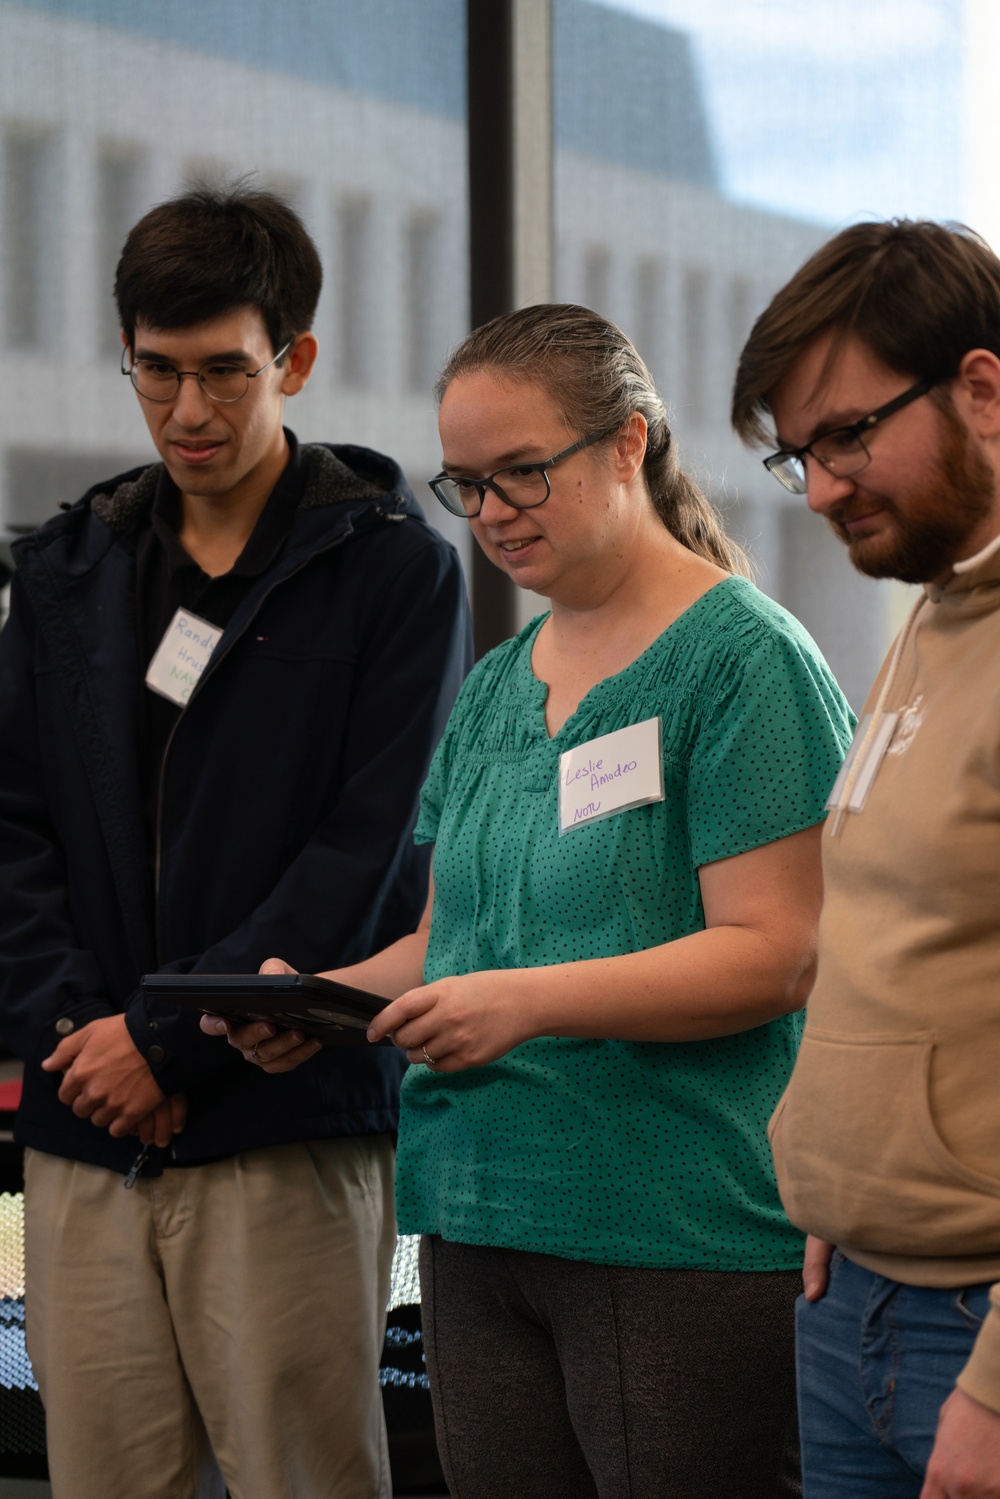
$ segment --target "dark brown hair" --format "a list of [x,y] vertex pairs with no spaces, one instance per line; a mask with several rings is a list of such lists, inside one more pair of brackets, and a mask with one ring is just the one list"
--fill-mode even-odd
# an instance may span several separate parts
[[1000,356],[1000,260],[980,237],[964,226],[905,220],[854,224],[823,245],[781,289],[755,323],[738,363],[732,402],[732,423],[745,442],[767,442],[770,437],[765,419],[774,390],[809,344],[831,327],[838,333],[832,350],[853,333],[888,367],[909,378],[940,381],[952,378],[968,350],[982,347]]
[[439,402],[452,380],[461,374],[481,371],[494,372],[501,377],[538,383],[555,399],[571,432],[581,435],[597,432],[614,433],[637,411],[645,417],[648,433],[643,473],[656,513],[673,536],[692,551],[730,572],[750,576],[751,566],[739,546],[728,537],[711,503],[679,467],[665,409],[648,369],[625,333],[593,311],[574,304],[537,304],[498,317],[473,331],[448,359],[436,387]]
[[322,283],[322,270],[316,247],[298,215],[279,196],[239,181],[220,187],[200,185],[151,209],[129,232],[119,261],[114,288],[121,324],[131,348],[137,320],[161,330],[186,328],[247,305],[259,310],[275,353],[295,334],[310,329]]

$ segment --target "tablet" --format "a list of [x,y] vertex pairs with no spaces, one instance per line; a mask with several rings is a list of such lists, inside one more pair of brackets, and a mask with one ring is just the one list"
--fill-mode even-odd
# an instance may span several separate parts
[[[383,997],[310,974],[183,974],[158,973],[145,975],[141,981],[142,993],[151,998],[164,999],[182,1007],[221,1015],[238,1025],[265,1019],[281,1029],[295,1029],[328,1045],[367,1045],[366,1030],[372,1019],[391,1001]],[[379,1045],[392,1045],[387,1037]]]

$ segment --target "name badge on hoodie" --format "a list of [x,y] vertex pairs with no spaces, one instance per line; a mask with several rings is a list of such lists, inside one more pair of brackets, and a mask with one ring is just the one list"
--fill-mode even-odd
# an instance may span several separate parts
[[179,705],[185,705],[209,661],[223,633],[221,629],[182,609],[178,608],[150,663],[145,679],[146,685],[153,691]]
[[559,815],[560,835],[585,822],[590,822],[652,802],[664,800],[660,718],[656,717],[589,741],[560,755],[559,766]]
[[861,812],[894,735],[900,717],[899,713],[880,713],[876,724],[872,729],[872,714],[866,714],[859,723],[852,743],[831,791],[826,807],[831,810]]

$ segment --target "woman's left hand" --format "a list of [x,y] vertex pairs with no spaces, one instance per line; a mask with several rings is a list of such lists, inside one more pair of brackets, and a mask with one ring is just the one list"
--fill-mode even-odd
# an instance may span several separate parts
[[528,1019],[524,974],[519,969],[482,972],[444,979],[409,991],[383,1009],[369,1028],[368,1039],[374,1042],[390,1034],[396,1046],[404,1050],[410,1063],[423,1063],[440,1072],[452,1072],[489,1064],[536,1034]]

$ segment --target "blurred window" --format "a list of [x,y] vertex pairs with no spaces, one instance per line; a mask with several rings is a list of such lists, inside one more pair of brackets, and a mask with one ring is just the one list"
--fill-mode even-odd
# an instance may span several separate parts
[[6,130],[4,142],[4,294],[6,343],[15,350],[43,350],[54,345],[56,332],[54,308],[57,263],[55,255],[58,186],[55,133],[13,128]]
[[440,275],[440,249],[441,225],[439,213],[429,210],[413,213],[405,227],[405,296],[406,364],[407,384],[410,391],[426,395],[433,387],[444,352],[440,336],[439,298],[442,290]]
[[709,283],[707,273],[701,268],[687,267],[682,277],[682,316],[683,360],[681,380],[677,396],[684,423],[694,428],[700,428],[705,423],[708,407],[706,376],[709,361]]
[[787,277],[836,229],[859,218],[903,215],[963,219],[987,231],[1000,226],[995,189],[995,73],[1000,50],[1000,11],[993,0],[907,0],[880,6],[861,0],[596,0],[554,0],[556,297],[584,301],[626,328],[654,373],[670,413],[681,461],[715,501],[728,525],[753,554],[762,586],[806,619],[858,708],[886,647],[897,613],[897,586],[854,576],[839,545],[798,502],[770,492],[758,455],[744,450],[729,428],[728,407],[737,358],[754,320]]
[[588,245],[584,251],[582,300],[584,305],[606,316],[610,316],[611,280],[611,256],[607,248],[599,245]]
[[636,260],[634,272],[635,310],[634,324],[635,338],[655,379],[662,380],[665,374],[664,348],[665,344],[665,269],[662,261],[657,257],[641,256]]
[[751,285],[745,277],[740,275],[730,278],[727,297],[727,327],[730,349],[730,362],[734,371],[744,344],[750,332],[754,317]]
[[100,325],[100,342],[102,349],[110,355],[120,354],[120,326],[113,295],[115,274],[125,237],[144,207],[143,180],[145,153],[132,144],[106,141],[99,148],[97,168],[97,234],[98,238],[96,304]]
[[365,197],[349,196],[338,207],[338,259],[339,281],[337,305],[339,313],[333,330],[340,381],[345,385],[365,389],[372,384],[376,360],[372,307],[376,291],[372,283],[372,246],[373,220],[371,199]]
[[[91,481],[155,456],[135,395],[118,375],[119,329],[111,292],[126,231],[147,208],[198,181],[216,185],[240,177],[283,194],[301,212],[320,249],[325,281],[315,324],[321,350],[310,386],[287,405],[287,421],[303,441],[355,441],[392,454],[417,490],[441,466],[432,385],[446,350],[467,331],[468,303],[465,110],[464,0],[222,0],[205,5],[157,0],[0,0],[0,55],[4,93],[0,132],[0,529],[47,519],[57,499],[76,499]],[[468,552],[467,527],[442,513],[433,517]],[[23,356],[44,356],[44,386],[33,363],[26,369]]]

